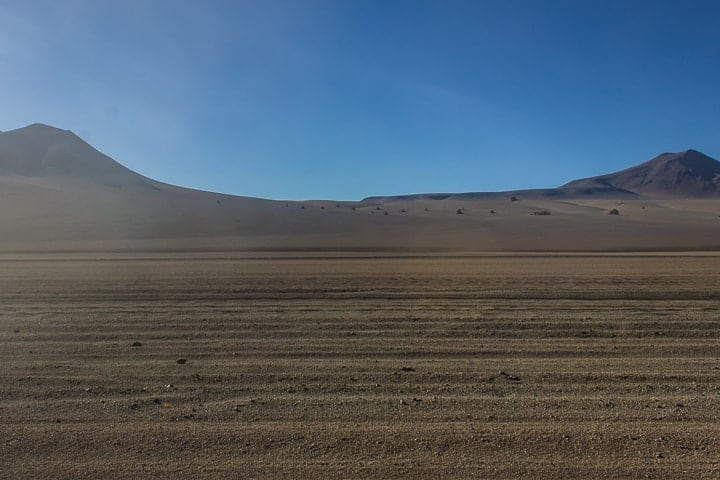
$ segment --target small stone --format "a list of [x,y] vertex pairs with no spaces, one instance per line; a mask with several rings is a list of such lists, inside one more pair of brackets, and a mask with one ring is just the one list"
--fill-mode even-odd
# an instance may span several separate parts
[[405,366],[401,368],[401,371],[408,372],[415,372],[415,369],[413,367]]
[[512,381],[520,381],[520,377],[516,375],[510,374],[504,371],[500,371],[499,374],[500,375]]
[[136,341],[132,343],[132,347],[138,347],[142,346],[142,343],[138,341]]
[[187,363],[187,359],[183,358],[180,358],[176,360],[176,363],[182,365]]

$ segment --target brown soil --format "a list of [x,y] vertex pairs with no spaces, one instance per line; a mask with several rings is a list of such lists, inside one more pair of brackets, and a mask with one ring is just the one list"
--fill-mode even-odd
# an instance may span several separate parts
[[718,478],[720,474],[720,306],[720,256],[704,255],[382,257],[157,255],[3,256],[0,267],[0,479],[157,478]]

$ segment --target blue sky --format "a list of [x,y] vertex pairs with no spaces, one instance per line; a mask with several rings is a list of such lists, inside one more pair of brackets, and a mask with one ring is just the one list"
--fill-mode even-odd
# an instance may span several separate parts
[[555,186],[572,179],[621,169],[663,152],[694,148],[720,159],[720,1],[477,0],[473,1],[328,0],[322,1],[183,1],[0,0],[0,131],[40,122],[72,130],[94,146],[139,173],[170,183],[233,194],[288,199],[326,198],[357,199],[370,195],[447,191],[488,191]]

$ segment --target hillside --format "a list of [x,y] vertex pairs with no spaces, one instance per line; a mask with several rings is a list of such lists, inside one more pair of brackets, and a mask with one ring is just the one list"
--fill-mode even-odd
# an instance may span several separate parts
[[[560,188],[497,193],[425,194],[396,197],[373,197],[360,202],[334,201],[280,201],[219,194],[174,186],[142,176],[101,153],[71,132],[41,124],[0,134],[0,252],[104,250],[345,250],[402,252],[425,251],[575,251],[720,249],[720,202],[715,196],[716,162],[695,151],[666,155],[623,172],[572,182]],[[607,215],[614,208],[620,215]]]
[[561,190],[574,189],[620,189],[630,191],[643,196],[657,198],[697,198],[720,197],[720,162],[696,150],[689,150],[677,153],[664,153],[642,164],[614,173],[572,181],[560,187]]
[[653,198],[665,199],[674,198],[694,199],[720,197],[720,162],[694,149],[677,153],[664,153],[644,163],[621,171],[603,175],[575,180],[556,188],[521,190],[498,192],[428,193],[388,196],[368,197],[364,201],[373,202],[385,202],[402,200],[493,199],[511,198],[534,199],[630,199]]
[[0,134],[0,175],[33,178],[45,178],[122,188],[136,188],[157,189],[153,181],[136,173],[96,150],[71,132],[40,124],[35,124],[27,127]]

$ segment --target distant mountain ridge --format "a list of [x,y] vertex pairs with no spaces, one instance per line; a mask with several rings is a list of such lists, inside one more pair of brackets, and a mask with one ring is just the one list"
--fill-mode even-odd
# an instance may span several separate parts
[[431,193],[377,197],[369,197],[363,200],[374,203],[394,200],[471,199],[489,199],[513,197],[528,199],[562,199],[585,198],[629,199],[642,197],[653,198],[711,198],[720,197],[720,162],[698,151],[690,149],[679,153],[664,153],[644,163],[614,173],[574,180],[556,188],[507,191],[503,192]]
[[646,163],[615,173],[574,181],[557,188],[500,192],[422,194],[391,197],[374,197],[361,201],[280,201],[208,192],[167,184],[142,176],[93,148],[70,131],[38,124],[0,134],[0,252],[155,251],[284,251],[363,252],[470,251],[585,251],[720,250],[720,195],[717,185],[720,167],[716,161],[694,150],[673,154],[664,154]]
[[[375,203],[387,201],[496,199],[508,197],[531,199],[553,199],[590,198],[628,199],[640,197],[659,198],[709,198],[720,197],[720,162],[698,151],[691,149],[676,153],[664,153],[644,163],[613,173],[575,180],[556,188],[521,190],[502,192],[428,193],[368,197],[362,202]],[[72,132],[41,124],[35,124],[19,129],[0,133],[0,175],[54,178],[117,188],[133,188],[156,189],[166,185],[138,174],[98,151]]]

